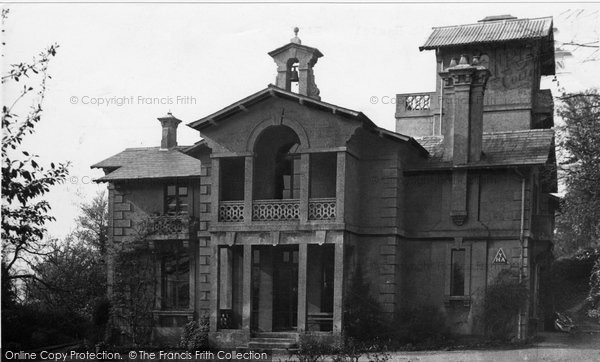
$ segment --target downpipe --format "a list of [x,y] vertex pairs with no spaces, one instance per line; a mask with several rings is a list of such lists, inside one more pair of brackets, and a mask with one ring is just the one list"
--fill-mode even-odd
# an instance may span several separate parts
[[[521,284],[523,280],[524,258],[524,237],[525,215],[525,184],[526,180],[525,176],[517,172],[521,177],[521,210],[520,233],[519,239],[520,243],[520,261],[518,277],[519,279],[519,284]],[[520,306],[518,313],[518,331],[517,336],[518,340],[523,341],[522,316],[522,306]]]

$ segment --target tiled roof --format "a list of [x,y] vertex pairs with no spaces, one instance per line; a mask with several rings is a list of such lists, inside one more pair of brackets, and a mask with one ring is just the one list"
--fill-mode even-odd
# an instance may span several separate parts
[[200,176],[201,161],[181,152],[184,147],[178,147],[167,150],[162,150],[158,147],[150,147],[148,148],[129,148],[90,167],[93,168],[104,168],[109,173],[95,181],[105,181],[147,179]]
[[[481,161],[469,164],[470,166],[483,167],[494,166],[525,165],[542,164],[546,163],[550,154],[553,145],[554,131],[550,129],[536,129],[529,130],[488,133],[484,133],[482,148],[483,155]],[[416,139],[430,153],[430,157],[424,166],[416,168],[437,168],[452,167],[452,161],[444,159],[444,154],[443,137],[425,137]]]
[[545,18],[523,19],[510,18],[494,21],[482,21],[474,24],[440,27],[434,27],[433,32],[424,44],[418,49],[422,50],[433,49],[441,47],[468,44],[502,42],[513,40],[534,39],[546,37],[550,35],[552,31],[552,17],[543,17]]

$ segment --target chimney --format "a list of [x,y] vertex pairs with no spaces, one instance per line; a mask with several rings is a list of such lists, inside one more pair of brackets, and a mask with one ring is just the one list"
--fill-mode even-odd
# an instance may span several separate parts
[[157,118],[161,122],[162,129],[161,150],[167,150],[177,146],[177,129],[178,125],[181,121],[173,116],[171,112],[168,112],[166,116]]
[[490,73],[486,68],[480,65],[478,57],[474,56],[470,65],[466,55],[462,55],[457,65],[454,58],[447,69],[439,74],[444,80],[445,103],[444,107],[446,116],[444,120],[445,126],[444,138],[445,148],[444,157],[452,161],[456,165],[466,164],[470,162],[476,162],[480,160],[482,152],[483,114],[483,97],[486,83]]

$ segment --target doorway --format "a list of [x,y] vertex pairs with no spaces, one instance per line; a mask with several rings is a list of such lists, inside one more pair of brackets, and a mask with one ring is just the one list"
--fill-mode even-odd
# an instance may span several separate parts
[[274,248],[273,259],[273,331],[284,331],[295,330],[297,326],[298,288],[298,245],[292,246],[277,246]]

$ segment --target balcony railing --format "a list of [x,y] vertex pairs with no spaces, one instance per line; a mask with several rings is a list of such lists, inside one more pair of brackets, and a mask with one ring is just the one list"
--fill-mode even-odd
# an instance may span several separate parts
[[[299,220],[300,216],[300,200],[296,199],[277,199],[273,200],[254,200],[252,207],[252,221],[288,221]],[[335,220],[337,213],[336,198],[315,198],[308,201],[308,220]],[[243,222],[245,206],[243,201],[219,201],[218,218],[219,222]]]
[[243,222],[244,216],[244,201],[221,201],[219,204],[218,218],[220,222]]
[[189,236],[194,234],[198,225],[197,219],[187,215],[159,215],[157,216],[152,216],[145,222],[146,230],[151,239],[187,239]]
[[316,198],[309,200],[308,209],[308,220],[332,220],[336,218],[336,198]]
[[279,199],[275,200],[253,200],[252,219],[255,221],[290,221],[299,219],[299,209],[300,201],[297,199]]
[[412,95],[406,97],[404,102],[405,106],[405,110],[409,111],[424,110],[429,110],[431,107],[431,98],[429,94],[418,94]]

